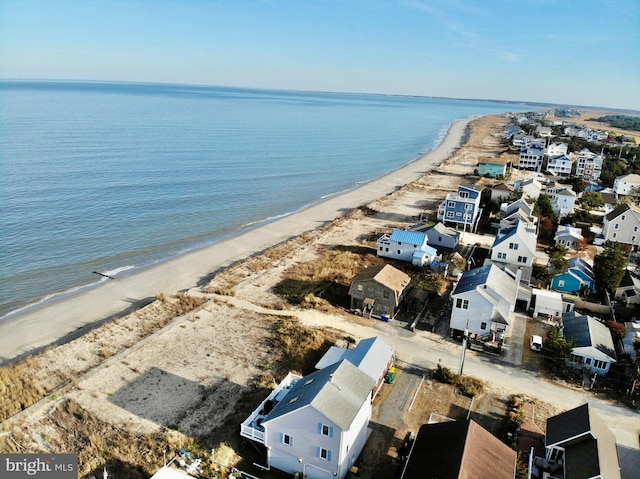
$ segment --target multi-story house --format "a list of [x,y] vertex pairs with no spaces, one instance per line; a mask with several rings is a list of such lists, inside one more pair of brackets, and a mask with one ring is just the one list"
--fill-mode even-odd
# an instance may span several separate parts
[[466,271],[461,277],[451,296],[453,303],[450,322],[450,329],[460,332],[468,328],[469,333],[483,335],[490,333],[494,333],[499,336],[504,335],[506,330],[512,321],[512,315],[514,311],[519,281],[492,263],[484,266]]
[[628,174],[617,177],[614,181],[613,188],[616,195],[623,195],[621,196],[629,195],[632,193],[640,193],[640,175],[636,174]]
[[562,331],[563,337],[574,345],[569,358],[567,364],[575,368],[588,370],[592,373],[607,374],[611,365],[616,362],[616,353],[610,329],[602,322],[588,315],[578,315],[573,311],[568,313],[564,313],[562,317]]
[[546,151],[546,156],[551,157],[562,155],[566,155],[568,152],[568,145],[564,143],[552,143],[547,146]]
[[582,248],[584,238],[581,233],[580,229],[573,227],[570,225],[559,225],[556,232],[554,239],[556,243],[574,251]]
[[575,176],[582,178],[589,181],[597,181],[600,177],[602,171],[603,157],[592,152],[586,148],[584,148],[575,155],[575,161],[576,167]]
[[353,278],[349,291],[349,295],[351,299],[351,309],[358,309],[369,315],[383,315],[393,316],[409,289],[410,277],[405,273],[387,264],[367,267]]
[[640,208],[632,204],[627,203],[623,203],[612,211],[604,216],[602,234],[604,241],[613,241],[634,246],[636,248],[640,240]]
[[474,185],[466,184],[458,185],[458,192],[448,194],[445,200],[439,206],[437,214],[437,219],[446,223],[454,223],[458,225],[462,225],[471,231],[475,230],[481,211],[480,205],[482,188]]
[[533,140],[521,147],[518,165],[518,168],[522,170],[541,172],[542,168],[545,145],[543,141],[537,140]]
[[575,202],[577,197],[576,193],[570,188],[563,188],[556,191],[554,198],[551,203],[554,211],[558,216],[561,219],[569,215],[573,214],[575,206]]
[[595,276],[591,265],[581,258],[576,256],[569,259],[567,270],[554,276],[551,283],[551,289],[565,293],[576,294],[582,291],[592,291],[595,286]]
[[373,378],[349,361],[345,359],[304,377],[289,374],[267,398],[241,425],[241,435],[257,443],[266,453],[266,468],[274,468],[291,475],[314,479],[338,478],[344,479],[366,443],[368,425],[372,412],[372,392],[376,382]]
[[567,177],[571,175],[573,160],[568,156],[563,154],[548,158],[547,166],[546,170],[551,176]]
[[532,268],[536,250],[537,234],[528,229],[524,222],[518,222],[515,226],[508,228],[499,230],[490,251],[489,257],[492,262],[527,267]]
[[522,193],[522,198],[531,198],[532,200],[536,200],[544,189],[542,183],[536,179],[532,178],[524,181],[520,183],[519,189]]

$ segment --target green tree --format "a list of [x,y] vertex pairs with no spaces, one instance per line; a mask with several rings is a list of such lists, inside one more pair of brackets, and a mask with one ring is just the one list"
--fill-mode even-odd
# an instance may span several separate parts
[[569,341],[566,340],[561,333],[559,327],[553,327],[548,330],[546,340],[544,344],[544,347],[549,358],[562,359],[569,357],[570,353],[574,346],[573,340]]
[[545,194],[541,194],[537,199],[536,204],[534,208],[539,212],[539,216],[549,217],[553,220],[555,219],[556,215],[553,209],[551,201],[549,197]]
[[549,256],[549,264],[552,269],[554,273],[561,273],[565,272],[568,266],[568,261],[566,258],[568,251],[567,247],[557,243],[547,249],[547,252]]
[[601,192],[588,192],[584,193],[580,201],[581,206],[585,209],[590,210],[594,208],[600,207],[604,205],[604,201]]
[[597,289],[602,293],[609,291],[613,291],[617,289],[624,275],[626,267],[626,258],[619,243],[615,242],[607,242],[602,253],[596,256],[594,260],[594,271]]

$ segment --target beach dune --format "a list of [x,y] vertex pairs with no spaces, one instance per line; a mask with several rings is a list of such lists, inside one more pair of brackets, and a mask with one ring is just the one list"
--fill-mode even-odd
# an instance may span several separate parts
[[401,168],[367,183],[347,193],[337,196],[298,212],[248,231],[236,237],[219,242],[129,275],[125,274],[106,281],[95,287],[69,297],[49,302],[8,318],[0,322],[0,363],[9,361],[53,344],[70,340],[89,330],[91,326],[111,317],[121,315],[146,303],[160,293],[171,294],[195,287],[199,281],[217,270],[304,232],[312,230],[349,213],[354,209],[391,193],[400,187],[416,180],[451,156],[460,145],[470,119],[455,121],[438,147]]

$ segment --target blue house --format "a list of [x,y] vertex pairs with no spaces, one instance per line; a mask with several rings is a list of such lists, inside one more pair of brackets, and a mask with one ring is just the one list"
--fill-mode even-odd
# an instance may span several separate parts
[[557,291],[574,294],[578,293],[582,289],[593,291],[595,284],[595,276],[592,267],[584,260],[578,257],[570,258],[567,271],[557,275],[552,279],[551,288]]
[[493,178],[496,178],[500,176],[504,177],[506,174],[507,165],[503,164],[487,162],[478,162],[478,175],[483,176],[489,176]]
[[472,231],[475,230],[481,211],[480,205],[482,188],[475,185],[467,184],[458,185],[458,193],[449,193],[444,201],[438,207],[437,219],[446,223],[453,223],[467,227]]

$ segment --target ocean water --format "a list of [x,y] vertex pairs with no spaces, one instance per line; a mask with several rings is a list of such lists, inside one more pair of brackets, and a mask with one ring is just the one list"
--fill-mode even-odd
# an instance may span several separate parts
[[0,81],[0,319],[39,303],[86,288],[105,279],[92,272],[99,271],[113,276],[138,269],[232,236],[251,227],[301,209],[403,166],[437,145],[453,120],[482,114],[526,110],[526,105],[431,98],[280,91],[174,85],[84,82]]

